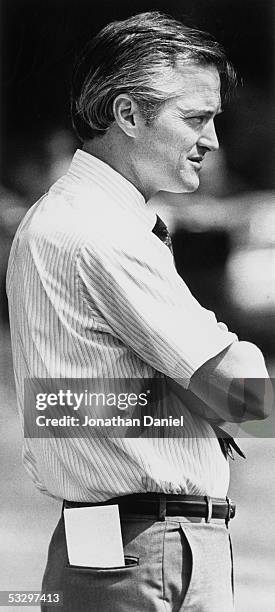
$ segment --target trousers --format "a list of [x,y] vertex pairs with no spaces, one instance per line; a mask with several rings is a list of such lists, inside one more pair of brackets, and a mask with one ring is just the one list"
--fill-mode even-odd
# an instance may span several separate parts
[[[234,611],[233,598],[233,566],[231,542],[229,532],[222,520],[208,523],[203,518],[196,521],[182,517],[168,517],[164,520],[156,520],[149,517],[130,515],[121,517],[122,536],[124,548],[125,566],[120,568],[100,569],[69,566],[63,517],[62,515],[55,530],[49,548],[48,559],[42,585],[42,592],[52,592],[61,591],[63,595],[63,603],[62,612],[220,612],[230,612]],[[52,612],[52,607],[45,604],[41,607],[41,612]]]

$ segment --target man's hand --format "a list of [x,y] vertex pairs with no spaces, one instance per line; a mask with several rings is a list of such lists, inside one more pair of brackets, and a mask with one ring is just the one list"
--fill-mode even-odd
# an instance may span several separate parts
[[[251,420],[266,418],[270,414],[273,402],[273,390],[261,351],[254,344],[247,342],[234,342],[217,356],[209,360],[195,372],[191,378],[188,390],[190,394],[190,403],[196,412],[196,397],[199,401],[198,408],[199,413],[204,411],[205,417],[210,423],[224,421],[238,423]],[[213,412],[219,420],[213,421]]]
[[200,417],[208,421],[211,424],[220,425],[225,421],[213,411],[209,405],[208,405],[197,396],[189,390],[184,389],[183,387],[174,380],[170,378],[167,378],[169,389],[171,389],[174,394],[178,396],[191,413],[195,414]]

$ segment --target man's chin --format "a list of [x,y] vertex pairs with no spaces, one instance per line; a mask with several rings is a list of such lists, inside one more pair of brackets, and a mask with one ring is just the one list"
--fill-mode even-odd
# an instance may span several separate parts
[[165,193],[173,194],[177,195],[195,192],[198,189],[199,185],[195,186],[191,186],[189,187],[185,186],[181,188],[161,189],[158,193],[164,192]]
[[181,185],[181,189],[179,189],[178,193],[191,193],[197,190],[199,186],[200,182],[199,178],[197,175],[188,181],[185,177],[182,177]]
[[175,189],[171,189],[170,193],[179,193],[177,194],[184,193],[190,193],[194,192],[198,189],[199,185],[199,179],[197,182],[193,181],[189,183],[185,182],[180,185],[176,188]]
[[191,193],[197,190],[200,184],[199,177],[195,177],[197,178],[192,178],[192,180],[188,181],[184,179],[180,181],[175,185],[170,185],[166,187],[163,187],[158,191],[174,194]]

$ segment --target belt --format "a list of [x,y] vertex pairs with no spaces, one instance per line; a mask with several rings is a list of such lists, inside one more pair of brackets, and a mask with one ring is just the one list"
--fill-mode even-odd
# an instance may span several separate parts
[[226,524],[235,516],[236,506],[228,497],[224,498],[214,498],[207,496],[179,495],[156,493],[138,493],[114,498],[102,502],[96,503],[75,502],[64,500],[64,507],[67,508],[105,506],[105,505],[118,504],[121,516],[129,514],[150,516],[158,520],[165,520],[165,516],[174,516],[197,517],[204,518],[206,522],[210,522],[211,518],[224,520]]

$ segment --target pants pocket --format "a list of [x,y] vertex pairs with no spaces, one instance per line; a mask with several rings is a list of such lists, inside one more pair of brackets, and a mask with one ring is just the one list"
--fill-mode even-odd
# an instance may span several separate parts
[[124,610],[123,596],[133,587],[133,583],[137,582],[133,575],[139,571],[139,558],[131,555],[125,555],[125,566],[101,568],[95,567],[74,566],[67,563],[64,568],[63,577],[63,590],[64,612],[100,612],[113,610],[116,612],[120,609]]
[[102,567],[78,566],[67,563],[65,570],[71,570],[80,572],[91,573],[98,573],[102,572],[103,574],[109,572],[113,572],[124,571],[128,569],[133,569],[139,565],[139,559],[140,558],[128,555],[123,557],[125,561],[125,566],[111,567],[106,567],[102,568]]
[[234,568],[233,551],[232,542],[230,534],[229,535],[230,550],[231,560],[231,580],[232,590],[233,600],[234,598]]
[[167,609],[172,610],[175,612],[180,612],[187,593],[189,589],[192,573],[193,558],[191,547],[185,534],[178,522],[169,521],[166,528],[163,551],[163,598],[167,605]]
[[181,523],[181,527],[189,543],[192,554],[192,570],[190,583],[184,600],[183,609],[187,612],[220,612],[232,612],[234,609],[232,591],[232,563],[229,536],[228,531],[224,525],[199,523]]
[[[125,566],[105,568],[75,566],[69,564],[63,522],[60,522],[50,545],[48,561],[43,581],[43,590],[54,592],[58,590],[63,592],[63,612],[142,612],[159,612],[163,610],[162,589],[162,564],[164,529],[165,522],[155,522],[150,519],[131,519],[123,518],[122,526]],[[41,612],[51,612],[51,607],[43,606]]]

